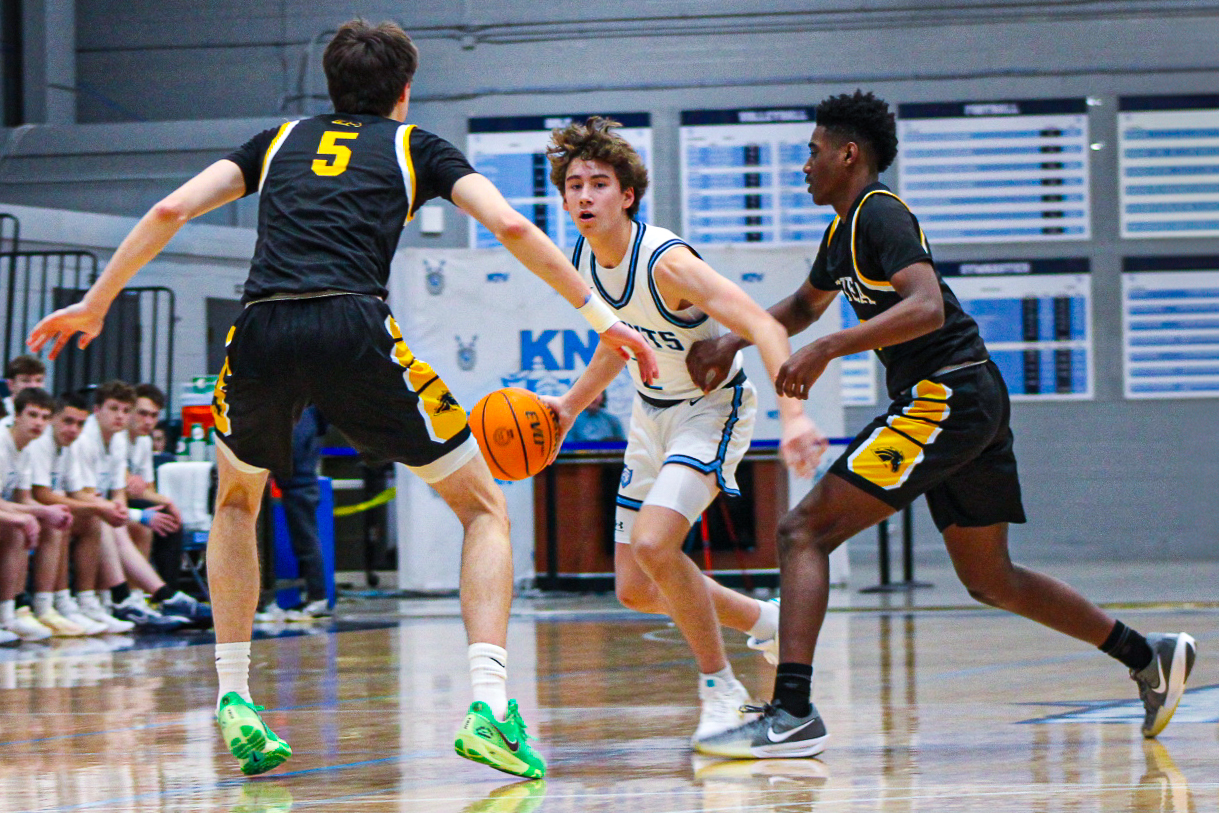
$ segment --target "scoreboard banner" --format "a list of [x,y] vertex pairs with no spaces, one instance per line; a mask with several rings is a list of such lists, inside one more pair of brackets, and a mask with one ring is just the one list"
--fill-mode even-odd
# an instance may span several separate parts
[[1082,258],[1064,259],[1006,260],[983,262],[937,262],[937,267],[965,310],[977,322],[991,357],[1000,369],[1013,400],[1081,400],[1093,398],[1092,286],[1089,260]]
[[1119,98],[1118,112],[1121,224],[1121,237],[1126,238],[1186,238],[1219,236],[1219,95],[1194,95],[1190,96],[1144,96]]
[[[396,255],[391,276],[389,301],[411,352],[431,365],[467,411],[486,393],[509,385],[543,394],[560,395],[572,385],[591,359],[600,340],[585,320],[559,295],[502,249],[403,249]],[[461,527],[433,490],[401,468],[397,497],[399,528],[412,528],[412,533],[399,535],[400,587],[430,591],[457,587]],[[794,292],[807,275],[812,258],[802,249],[765,248],[750,250],[716,248],[700,252],[712,267],[741,286],[754,300],[767,307]],[[515,570],[518,580],[533,575],[533,506],[530,480],[503,484],[511,518]],[[754,442],[773,445],[781,436],[776,397],[755,348],[744,350],[745,369],[759,394]],[[844,433],[839,366],[835,361],[811,391],[806,409],[828,436],[837,437]],[[607,389],[607,409],[628,426],[635,387],[625,372]],[[795,348],[839,327],[837,309],[832,309],[812,327],[792,340]]]
[[[572,247],[579,236],[567,213],[562,209],[562,196],[549,179],[550,165],[545,152],[553,130],[584,121],[591,115],[599,115],[619,122],[624,126],[616,130],[639,152],[652,178],[652,131],[650,113],[590,113],[583,114],[473,118],[469,120],[467,155],[473,167],[496,185],[514,208],[549,235],[560,248]],[[499,243],[491,232],[470,218],[470,248],[498,247]],[[649,217],[651,195],[646,195],[640,205],[639,218],[646,222]]]
[[818,244],[834,213],[829,207],[814,206],[802,170],[809,156],[808,144],[815,124],[813,107],[683,111],[681,115],[680,144],[683,212],[683,236],[694,245],[749,243],[766,244]]
[[1150,256],[1124,258],[1122,275],[1123,347],[1126,398],[1134,399],[1195,398],[1219,397],[1219,256]]
[[1091,202],[1089,178],[1089,134],[1086,99],[1058,99],[902,104],[898,107],[900,194],[917,216],[931,243],[981,243],[1086,240],[1091,237]]

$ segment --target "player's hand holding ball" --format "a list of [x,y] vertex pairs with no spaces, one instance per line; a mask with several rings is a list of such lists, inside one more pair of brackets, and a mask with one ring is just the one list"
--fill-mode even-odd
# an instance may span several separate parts
[[537,474],[554,460],[559,447],[559,421],[553,409],[536,394],[522,388],[504,388],[490,393],[479,400],[469,415],[470,428],[494,477],[506,481],[518,481]]

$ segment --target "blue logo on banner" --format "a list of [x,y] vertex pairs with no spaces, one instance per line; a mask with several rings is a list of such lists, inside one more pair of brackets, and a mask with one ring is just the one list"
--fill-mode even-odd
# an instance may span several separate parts
[[486,275],[486,281],[490,283],[507,282],[509,281],[509,273],[505,272],[491,272]]
[[468,343],[463,343],[460,336],[455,337],[457,345],[457,363],[460,370],[467,371],[473,370],[476,365],[477,360],[477,356],[475,348],[478,336],[474,335]]
[[762,282],[764,278],[764,274],[760,272],[744,272],[741,276],[742,282]]
[[582,335],[580,331],[551,329],[538,332],[524,330],[520,332],[520,352],[521,366],[518,371],[504,375],[501,380],[504,386],[518,386],[542,395],[560,395],[570,387],[576,376],[576,358],[580,359],[584,366],[590,363],[599,341],[597,334],[594,330],[588,330]]
[[426,287],[429,294],[434,295],[440,295],[443,291],[445,286],[444,267],[446,261],[442,259],[434,263],[424,258],[425,279]]

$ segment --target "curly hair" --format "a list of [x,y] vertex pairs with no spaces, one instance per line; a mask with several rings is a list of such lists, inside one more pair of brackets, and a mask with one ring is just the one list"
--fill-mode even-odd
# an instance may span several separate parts
[[829,97],[818,104],[815,113],[815,123],[836,137],[852,141],[867,147],[875,159],[878,172],[884,172],[896,159],[898,143],[895,116],[886,102],[870,92],[865,93],[857,89],[853,95],[843,94]]
[[627,211],[628,217],[635,218],[649,182],[647,169],[642,159],[632,146],[619,134],[611,132],[611,128],[623,126],[619,122],[594,115],[583,124],[573,123],[564,128],[554,130],[546,153],[551,165],[550,179],[562,194],[565,190],[565,181],[570,164],[577,159],[602,161],[612,167],[621,189],[634,189],[634,201]]

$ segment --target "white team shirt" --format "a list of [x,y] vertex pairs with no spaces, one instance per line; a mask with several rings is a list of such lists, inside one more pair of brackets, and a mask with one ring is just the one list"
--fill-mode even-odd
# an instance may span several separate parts
[[82,488],[82,477],[79,464],[73,451],[75,443],[67,447],[60,446],[54,437],[53,427],[48,426],[42,435],[28,445],[25,451],[28,456],[31,486],[44,486],[57,493],[75,492]]
[[[654,268],[663,255],[673,247],[684,246],[693,251],[686,242],[669,230],[633,221],[629,251],[616,268],[606,268],[599,265],[584,238],[580,237],[574,247],[572,261],[584,279],[592,285],[594,294],[606,302],[621,320],[637,330],[653,346],[659,367],[659,377],[650,385],[643,383],[636,361],[627,362],[638,392],[658,399],[671,400],[696,398],[704,395],[702,390],[690,377],[686,368],[686,357],[693,342],[723,335],[726,329],[694,307],[674,312],[663,302],[653,277]],[[738,352],[727,377],[730,381],[741,370],[742,360]]]
[[28,490],[30,486],[29,460],[26,452],[29,447],[24,450],[18,450],[10,428],[1,428],[0,433],[0,498],[9,501],[13,501],[15,493],[18,489]]
[[12,425],[14,421],[14,396],[10,395],[3,398],[3,403],[5,411],[5,415],[0,420],[0,427],[7,427]]
[[90,414],[79,437],[73,445],[75,454],[80,466],[81,478],[80,487],[94,487],[102,498],[108,497],[111,491],[125,488],[128,456],[126,431],[119,431],[113,435],[107,449],[96,416]]
[[155,482],[154,456],[151,436],[146,435],[131,439],[129,434],[124,433],[128,442],[127,471],[144,479],[151,487]]

